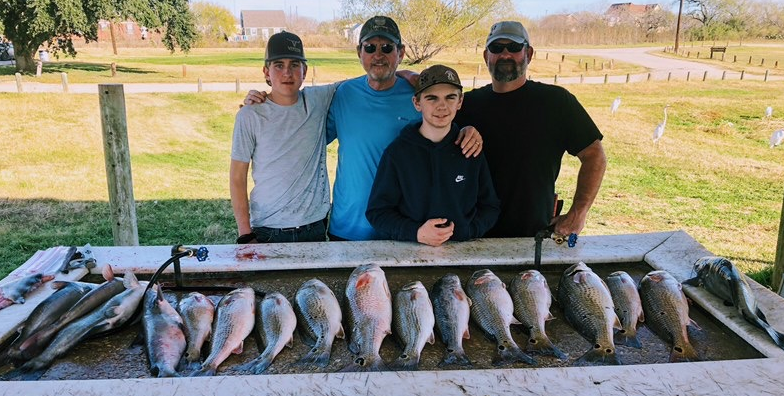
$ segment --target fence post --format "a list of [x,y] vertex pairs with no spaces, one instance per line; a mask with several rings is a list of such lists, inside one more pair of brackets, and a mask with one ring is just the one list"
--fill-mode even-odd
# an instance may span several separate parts
[[311,85],[314,86],[315,86],[316,82],[316,68],[314,65],[312,72],[312,78]]
[[672,72],[668,72],[667,82],[668,80],[668,83],[671,79]]
[[561,62],[564,62],[565,60],[565,55],[562,55],[561,58]]
[[752,56],[749,56],[749,59],[748,64],[750,65],[752,61]]
[[561,64],[560,62],[558,65],[558,74],[562,73],[562,69]]
[[604,77],[604,84],[607,84],[608,82],[608,74],[605,74]]
[[235,93],[237,93],[239,94],[241,90],[240,82],[240,78],[238,76],[235,81]]
[[722,75],[721,80],[725,80],[726,76],[726,70],[722,72]]
[[624,81],[628,84],[630,81],[630,75],[628,72],[626,75],[626,81]]
[[584,81],[584,76],[581,72],[580,77],[580,83],[581,85]]
[[111,76],[114,77],[116,76],[117,70],[116,64],[117,63],[113,62],[111,64]]
[[16,74],[15,72],[15,78],[17,87],[17,91],[20,93],[24,92],[23,91],[22,78],[21,74],[17,72]]
[[201,93],[203,89],[202,83],[202,79],[200,76],[197,81],[197,92]]
[[733,63],[736,63],[737,61],[737,55],[734,55],[733,58]]
[[771,284],[774,290],[778,290],[778,294],[782,296],[782,285],[784,285],[782,281],[782,276],[784,273],[784,201],[783,199],[781,217],[779,228],[778,238]]
[[68,93],[69,91],[68,80],[67,73],[63,72],[61,74],[61,78],[63,90],[64,93]]
[[554,84],[557,84],[558,82],[558,74],[555,74],[554,77]]
[[119,246],[139,246],[138,236],[137,221],[133,188],[127,130],[127,120],[123,84],[99,84],[98,87],[106,170],[114,245]]
[[41,77],[42,73],[42,63],[41,61],[37,61],[36,64],[36,77],[39,78]]
[[647,73],[647,77],[646,81],[649,81],[647,82],[651,81],[651,77],[652,77],[650,72]]
[[769,70],[766,70],[765,73],[764,78],[764,82],[767,82],[769,73]]
[[745,71],[746,70],[742,70],[740,76],[740,80],[743,80],[744,79]]
[[187,68],[186,64],[183,64],[182,67],[182,76],[184,79],[187,75]]
[[480,75],[481,71],[481,64],[478,64],[477,66],[477,70],[476,74],[477,76]]
[[687,71],[686,80],[687,82],[690,81],[690,71]]
[[703,80],[703,82],[706,81],[707,77],[708,71],[704,71],[702,82]]

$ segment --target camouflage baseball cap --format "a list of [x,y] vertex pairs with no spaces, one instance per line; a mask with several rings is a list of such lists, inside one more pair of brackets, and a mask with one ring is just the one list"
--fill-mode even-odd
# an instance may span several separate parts
[[377,36],[381,36],[388,39],[397,45],[401,45],[401,37],[399,29],[394,20],[385,16],[374,16],[365,22],[361,29],[359,42],[360,44],[373,37]]
[[450,84],[462,90],[462,87],[460,79],[456,71],[449,67],[442,65],[434,65],[422,71],[420,75],[415,95],[419,94],[426,89],[437,84]]

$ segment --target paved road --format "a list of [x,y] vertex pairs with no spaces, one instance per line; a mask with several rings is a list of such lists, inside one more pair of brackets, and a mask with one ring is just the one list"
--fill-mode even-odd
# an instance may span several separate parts
[[[548,49],[547,52],[582,55],[606,58],[638,65],[649,68],[651,80],[665,80],[669,78],[676,80],[701,80],[702,78],[736,80],[740,79],[741,73],[727,70],[714,66],[692,61],[657,56],[652,53],[661,51],[661,47],[640,47],[634,48],[600,49]],[[124,93],[179,92],[198,92],[198,83],[124,83]],[[31,77],[23,77],[23,92],[63,92],[62,84],[45,84],[29,81]],[[604,76],[582,78],[578,77],[558,77],[557,84],[589,83],[593,84],[604,83]],[[236,84],[232,82],[224,83],[202,83],[202,90],[228,92],[236,90]],[[69,93],[97,93],[97,84],[69,84]],[[249,82],[241,84],[239,92],[246,92],[250,89],[269,89],[263,82]],[[16,82],[12,81],[0,83],[0,92],[17,92]],[[624,75],[608,75],[607,83],[625,83],[628,77]],[[640,82],[649,79],[648,73],[628,75],[629,82]],[[463,80],[463,86],[481,86],[489,83],[489,80],[475,80]],[[546,82],[556,82],[554,76],[542,76],[534,75],[534,80]],[[746,73],[744,79],[761,81],[765,76]],[[782,76],[769,76],[768,80],[784,80]]]

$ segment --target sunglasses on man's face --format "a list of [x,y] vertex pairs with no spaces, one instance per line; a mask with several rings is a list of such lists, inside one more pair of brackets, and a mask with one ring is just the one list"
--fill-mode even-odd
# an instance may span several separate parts
[[520,43],[512,42],[505,43],[505,44],[494,42],[487,46],[488,51],[494,54],[498,54],[502,53],[505,48],[509,53],[517,53],[521,51],[528,43],[526,42]]
[[[375,53],[378,47],[376,44],[366,44],[362,46],[366,54],[371,54]],[[395,48],[395,45],[391,44],[383,44],[379,46],[382,53],[387,54],[391,53]]]

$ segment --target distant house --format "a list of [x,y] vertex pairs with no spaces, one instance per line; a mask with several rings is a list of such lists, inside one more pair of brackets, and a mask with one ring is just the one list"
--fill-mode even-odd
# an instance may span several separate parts
[[658,4],[644,4],[622,3],[616,3],[611,5],[605,13],[605,18],[609,26],[614,26],[621,23],[638,22],[654,11],[660,11],[662,7]]
[[280,10],[242,10],[240,16],[242,36],[242,40],[267,40],[273,34],[283,31],[286,27],[286,17],[284,11]]
[[343,29],[343,35],[349,42],[358,43],[359,41],[359,35],[361,30],[362,24],[360,23],[353,23],[355,24],[345,25]]
[[[131,42],[144,40],[148,38],[150,33],[146,27],[140,26],[135,22],[130,20],[114,22],[115,40],[123,42]],[[107,20],[99,20],[98,25],[98,41],[101,42],[111,41],[111,23]]]
[[540,21],[539,28],[544,29],[550,29],[555,30],[568,31],[573,33],[577,31],[578,21],[574,14],[553,14],[545,17]]

